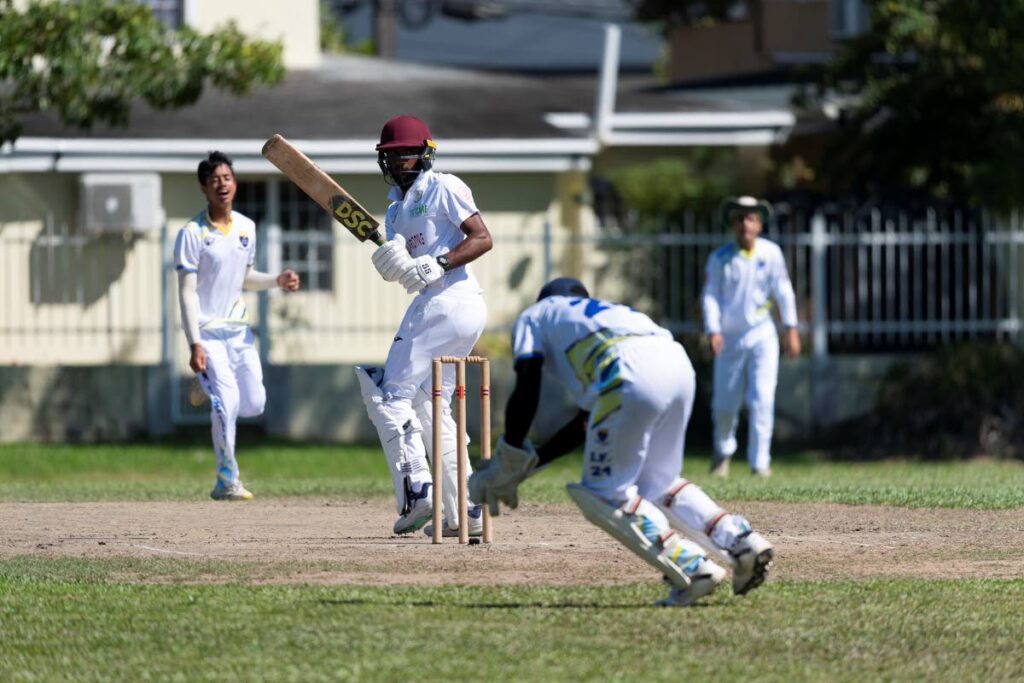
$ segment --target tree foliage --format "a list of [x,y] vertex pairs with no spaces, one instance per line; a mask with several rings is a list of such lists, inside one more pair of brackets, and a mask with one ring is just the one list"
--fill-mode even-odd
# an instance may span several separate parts
[[870,26],[868,32],[846,44],[833,62],[816,73],[816,88],[805,94],[820,103],[836,97],[845,104],[839,130],[829,151],[827,173],[840,186],[862,190],[915,189],[958,202],[984,204],[999,210],[1021,205],[1024,195],[1024,78],[1024,42],[1018,38],[1024,29],[1024,0],[869,0]]
[[23,117],[37,112],[53,112],[66,125],[87,129],[100,122],[116,125],[127,125],[132,103],[139,99],[158,109],[180,108],[196,102],[207,85],[238,95],[248,93],[256,83],[275,84],[284,77],[280,43],[248,39],[232,23],[207,36],[186,27],[176,31],[166,29],[143,4],[126,0],[82,0],[78,2],[30,2],[21,10],[10,0],[0,1],[0,142],[13,140],[20,134]]

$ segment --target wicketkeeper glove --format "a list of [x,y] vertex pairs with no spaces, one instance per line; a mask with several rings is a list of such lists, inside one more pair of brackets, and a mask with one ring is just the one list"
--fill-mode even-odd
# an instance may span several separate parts
[[513,510],[518,507],[518,485],[530,475],[537,465],[538,456],[529,440],[524,441],[523,448],[512,447],[501,437],[491,459],[481,461],[477,470],[471,476],[468,484],[470,500],[478,504],[487,504],[492,515],[496,516],[500,514],[499,501],[504,503]]
[[440,279],[444,272],[434,256],[424,255],[411,260],[399,278],[399,282],[406,290],[410,294],[419,292],[427,286]]
[[404,235],[398,234],[393,239],[386,242],[375,250],[371,257],[374,266],[385,281],[391,282],[399,280],[400,276],[409,268],[413,260],[406,247]]

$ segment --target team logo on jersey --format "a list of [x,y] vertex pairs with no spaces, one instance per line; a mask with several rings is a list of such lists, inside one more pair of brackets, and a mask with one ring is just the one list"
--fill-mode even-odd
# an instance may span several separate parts
[[410,209],[409,213],[413,216],[420,216],[426,213],[428,207],[424,204],[418,204]]
[[600,443],[604,443],[607,441],[609,433],[607,429],[599,429],[596,434],[598,440]]
[[766,261],[764,260],[759,260],[757,263],[757,267],[760,269],[765,267],[766,265]]
[[249,237],[246,235],[240,235],[239,238],[242,247],[247,248],[249,244]]
[[423,194],[422,190],[419,190],[414,193],[413,197],[415,202],[419,202],[422,200]]
[[214,242],[214,238],[211,236],[207,236],[209,237],[204,238],[204,245],[207,246],[211,246]]

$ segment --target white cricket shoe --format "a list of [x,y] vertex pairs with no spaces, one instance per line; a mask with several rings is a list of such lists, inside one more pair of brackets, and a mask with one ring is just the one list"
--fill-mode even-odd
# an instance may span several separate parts
[[[482,506],[476,505],[468,509],[468,537],[481,537],[483,534],[483,521]],[[459,527],[449,527],[447,519],[444,519],[442,526],[442,537],[459,537]],[[433,537],[433,523],[428,523],[424,528],[424,533],[429,537]]]
[[219,478],[209,496],[214,500],[223,501],[248,501],[254,498],[253,494],[245,488],[240,480],[232,484],[225,484]]
[[692,572],[686,572],[690,580],[690,585],[684,589],[671,586],[669,595],[663,600],[659,601],[657,605],[671,607],[684,607],[693,605],[699,599],[713,592],[722,582],[725,578],[727,573],[725,569],[705,558],[701,558],[696,568]]
[[430,494],[431,483],[424,483],[419,493],[414,493],[407,485],[405,509],[393,526],[393,533],[399,535],[411,533],[423,527],[431,519],[433,511],[432,502]]
[[719,477],[724,478],[728,477],[729,473],[730,457],[714,455],[710,469],[710,474],[715,477]]
[[730,552],[736,563],[733,573],[732,581],[734,594],[741,595],[761,585],[764,581],[773,561],[774,555],[774,548],[765,538],[755,531],[747,531],[739,537]]

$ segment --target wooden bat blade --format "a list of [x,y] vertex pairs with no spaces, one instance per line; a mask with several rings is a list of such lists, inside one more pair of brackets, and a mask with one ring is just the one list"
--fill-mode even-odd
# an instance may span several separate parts
[[360,241],[369,240],[378,245],[384,244],[384,238],[378,221],[343,188],[304,154],[279,134],[274,134],[263,146],[262,155],[298,186],[325,211],[337,220]]

